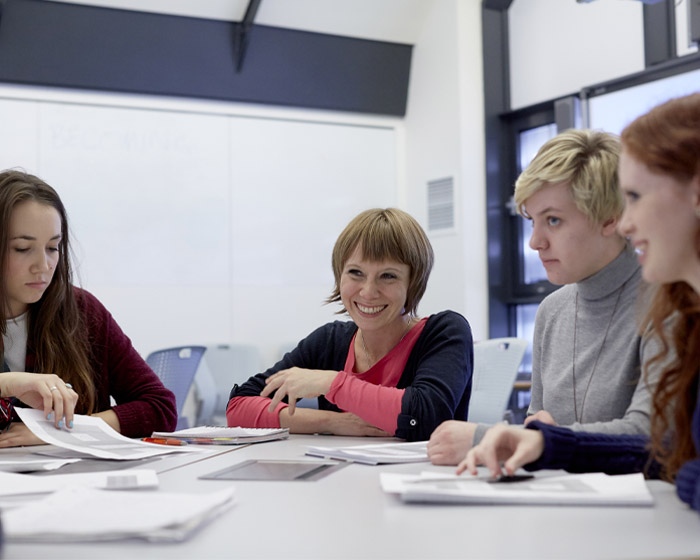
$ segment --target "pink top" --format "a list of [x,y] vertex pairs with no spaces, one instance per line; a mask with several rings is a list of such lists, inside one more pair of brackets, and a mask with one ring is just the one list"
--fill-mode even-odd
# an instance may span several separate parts
[[[352,339],[343,371],[339,372],[325,396],[327,400],[347,412],[352,412],[370,424],[391,434],[395,433],[404,390],[396,388],[406,365],[409,356],[428,319],[423,317],[392,350],[364,373],[355,373],[355,355],[354,348],[357,332]],[[272,413],[267,411],[270,399],[266,397],[236,397],[230,401],[227,410],[227,417],[233,412],[241,425],[256,427],[280,427],[279,412],[289,405],[281,402]]]

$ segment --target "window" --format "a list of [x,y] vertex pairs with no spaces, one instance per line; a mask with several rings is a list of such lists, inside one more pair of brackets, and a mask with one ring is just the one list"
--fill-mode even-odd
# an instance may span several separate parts
[[601,87],[596,89],[596,94],[589,99],[590,128],[605,130],[619,135],[624,127],[637,117],[655,106],[673,98],[700,91],[700,69],[698,69],[622,89],[618,89]]
[[[522,263],[522,284],[535,284],[547,280],[546,272],[536,252],[529,247],[529,242],[532,232],[532,222],[519,216],[519,226],[518,230],[520,259]],[[556,123],[551,123],[520,132],[518,142],[518,175],[526,168],[535,156],[540,147],[548,140],[554,137],[557,133]]]

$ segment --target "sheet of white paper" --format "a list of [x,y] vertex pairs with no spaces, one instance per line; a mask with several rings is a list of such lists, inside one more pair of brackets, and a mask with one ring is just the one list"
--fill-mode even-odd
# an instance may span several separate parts
[[653,505],[653,499],[641,473],[622,475],[607,475],[603,473],[568,474],[561,476],[547,476],[514,483],[491,483],[481,477],[436,477],[435,473],[418,475],[407,475],[395,473],[380,473],[380,482],[385,492],[400,494],[402,500],[409,502],[442,502],[484,504],[510,504],[631,505],[648,506]]
[[193,494],[156,492],[115,492],[83,487],[70,487],[30,504],[3,513],[3,527],[5,536],[9,541],[30,542],[59,542],[104,541],[132,538],[138,538],[154,541],[183,541],[199,526],[232,505],[234,491],[231,487],[214,492]]
[[54,492],[69,486],[81,486],[105,489],[121,489],[154,488],[158,487],[158,479],[155,471],[147,469],[134,469],[132,470],[102,471],[98,472],[43,476],[36,476],[23,474],[0,472],[0,497],[47,493]]
[[407,488],[409,484],[417,483],[422,480],[427,481],[455,480],[459,478],[455,474],[439,473],[428,471],[424,471],[419,474],[382,473],[380,473],[380,483],[384,492],[399,494]]
[[379,464],[423,462],[428,461],[426,440],[421,442],[370,444],[357,446],[335,447],[309,446],[306,451],[307,455],[316,456],[328,459],[337,459],[374,465]]
[[47,443],[63,448],[101,458],[110,459],[127,460],[144,458],[176,452],[188,452],[187,446],[171,446],[152,444],[130,439],[118,433],[99,417],[80,415],[74,415],[74,427],[70,430],[66,428],[56,429],[53,422],[47,421],[42,411],[38,410],[18,407],[15,410],[26,426],[38,437]]
[[0,472],[9,472],[20,473],[44,471],[48,471],[55,470],[67,464],[76,462],[81,460],[77,458],[65,459],[32,458],[34,459],[24,458],[4,458],[0,457]]

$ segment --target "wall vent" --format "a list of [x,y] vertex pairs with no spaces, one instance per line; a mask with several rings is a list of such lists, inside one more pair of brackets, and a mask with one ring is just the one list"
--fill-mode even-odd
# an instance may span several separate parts
[[454,229],[454,181],[452,177],[428,181],[428,227],[429,231],[437,231]]

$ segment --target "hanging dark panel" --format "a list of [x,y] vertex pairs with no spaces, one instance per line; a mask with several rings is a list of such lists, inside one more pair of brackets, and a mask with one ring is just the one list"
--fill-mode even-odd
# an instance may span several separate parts
[[39,0],[6,0],[0,20],[0,82],[179,96],[401,116],[405,113],[412,47],[404,44],[359,39],[266,26],[252,25],[242,67],[237,73],[234,49],[235,24],[231,22],[104,8]]

